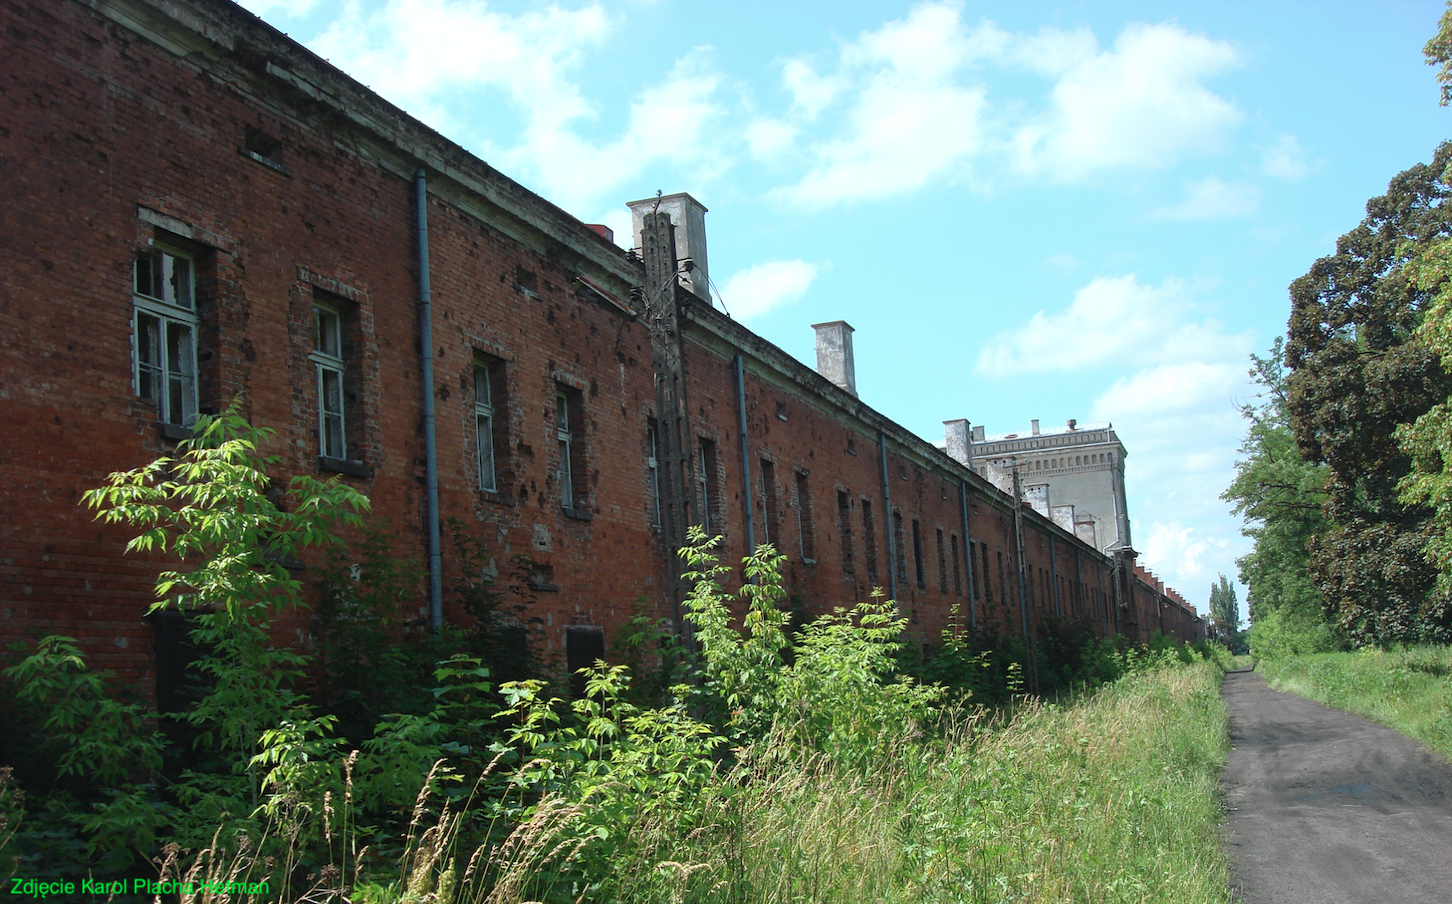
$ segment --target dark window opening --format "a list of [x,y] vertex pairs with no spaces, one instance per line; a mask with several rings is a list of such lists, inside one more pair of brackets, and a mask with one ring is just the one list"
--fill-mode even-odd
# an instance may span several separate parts
[[958,537],[955,534],[950,536],[953,582],[953,591],[955,595],[962,596],[962,577],[959,548],[960,549]]
[[900,512],[892,512],[893,535],[892,539],[895,564],[894,569],[898,583],[903,585],[907,583],[906,548],[903,519]]
[[921,525],[918,519],[914,518],[911,523],[916,584],[921,590],[926,588],[926,579]]
[[867,575],[870,582],[876,583],[879,579],[876,525],[873,512],[873,506],[870,500],[864,498],[861,502],[861,510],[863,529],[863,548]]
[[837,491],[839,546],[841,551],[842,569],[844,574],[850,575],[855,573],[855,555],[851,512],[852,504],[850,495],[846,492]]
[[940,594],[948,594],[947,558],[945,544],[945,536],[942,529],[936,529],[935,533],[939,583]]
[[761,458],[763,528],[764,542],[775,544],[780,553],[780,513],[778,489],[775,474],[775,463]]
[[570,677],[570,690],[573,698],[580,699],[586,697],[587,678],[578,671],[592,666],[605,658],[605,640],[603,630],[597,627],[568,626],[566,630],[566,653],[567,667]]
[[701,439],[699,445],[696,477],[698,489],[697,497],[700,505],[699,522],[708,536],[720,535],[723,531],[723,523],[719,482],[717,447],[715,442],[707,439]]
[[799,538],[801,556],[804,561],[815,561],[815,529],[812,502],[808,481],[808,474],[798,471],[795,476],[798,516]]

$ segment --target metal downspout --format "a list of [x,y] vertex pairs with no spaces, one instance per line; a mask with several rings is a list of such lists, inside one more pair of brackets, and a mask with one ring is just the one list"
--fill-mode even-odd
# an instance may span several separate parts
[[429,567],[429,619],[432,630],[439,631],[442,627],[442,566],[441,562],[434,377],[432,342],[426,171],[420,167],[415,175],[419,284],[419,308],[425,449],[427,526]]
[[744,364],[742,355],[738,352],[734,357],[734,369],[738,409],[738,423],[740,434],[740,447],[743,490],[745,531],[747,556],[754,554],[756,547],[754,535],[753,500],[748,434],[747,430],[748,422],[744,391]]
[[880,468],[883,498],[883,509],[887,555],[886,559],[889,575],[890,598],[896,603],[898,597],[896,551],[896,537],[894,533],[890,497],[890,488],[886,452],[886,439],[885,432],[880,430],[878,437]]

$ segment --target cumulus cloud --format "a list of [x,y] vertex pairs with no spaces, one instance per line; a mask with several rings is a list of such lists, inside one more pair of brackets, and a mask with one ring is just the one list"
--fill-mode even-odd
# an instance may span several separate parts
[[1113,48],[1086,56],[1066,70],[1051,90],[1049,112],[1018,130],[1014,142],[1020,169],[1059,182],[1076,182],[1103,170],[1125,167],[1156,168],[1168,165],[1185,153],[1216,146],[1244,115],[1229,101],[1212,92],[1203,82],[1238,63],[1238,53],[1231,45],[1188,32],[1173,24],[1128,26],[1116,39]]
[[776,308],[796,301],[803,296],[820,271],[818,265],[799,260],[787,260],[762,263],[738,272],[731,276],[721,289],[721,296],[730,314],[739,321],[761,316]]
[[1254,213],[1258,207],[1261,195],[1260,190],[1256,186],[1244,183],[1227,183],[1213,176],[1188,185],[1185,199],[1176,205],[1156,209],[1153,213],[1156,218],[1182,220],[1220,219],[1244,216]]
[[[1217,147],[1244,116],[1233,104],[1207,88],[1205,81],[1238,63],[1239,54],[1231,45],[1185,31],[1177,25],[1130,25],[1104,50],[1089,29],[1043,29],[1035,33],[1011,33],[986,20],[973,27],[965,23],[958,4],[929,2],[842,45],[833,67],[803,56],[784,63],[781,84],[792,100],[791,116],[818,126],[824,137],[809,145],[808,170],[793,184],[780,187],[775,196],[793,205],[810,208],[908,193],[930,182],[988,183],[1006,172],[1061,183],[1080,181],[1109,170],[1168,166],[1182,155]],[[1052,82],[1045,96],[991,100],[981,78],[987,67],[1026,70]]]
[[745,136],[749,152],[758,159],[769,160],[775,159],[791,147],[799,131],[796,126],[778,119],[762,118],[753,121],[746,128]]
[[1290,134],[1283,134],[1263,152],[1262,163],[1262,170],[1266,175],[1287,179],[1294,179],[1302,177],[1310,171],[1310,167],[1305,150],[1301,146],[1295,136]]
[[[364,17],[354,4],[309,46],[315,51],[431,125],[472,144],[568,209],[587,208],[660,159],[709,164],[714,145],[704,137],[705,124],[721,111],[715,96],[722,77],[711,67],[706,49],[697,48],[677,60],[671,72],[634,97],[623,133],[607,140],[586,138],[581,129],[599,119],[600,109],[582,90],[575,74],[588,52],[604,43],[617,25],[598,3],[572,10],[549,6],[518,13],[497,11],[486,3],[455,3],[444,0],[392,0]],[[460,99],[500,96],[516,110],[524,125],[516,140],[500,140],[473,121],[460,121],[458,112],[472,107]]]
[[1227,402],[1244,382],[1246,368],[1242,363],[1191,361],[1183,363],[1160,365],[1118,379],[1093,403],[1092,420],[1124,419],[1127,415],[1158,415]]
[[1154,563],[1148,565],[1160,579],[1173,586],[1190,600],[1195,600],[1203,610],[1206,603],[1197,599],[1202,585],[1209,584],[1225,569],[1222,561],[1232,545],[1223,538],[1201,536],[1195,527],[1185,525],[1179,521],[1150,522],[1146,538],[1136,542],[1140,549],[1142,563]]
[[1142,284],[1133,273],[1121,277],[1098,277],[1076,292],[1068,308],[1055,313],[1037,312],[1022,327],[1006,330],[986,341],[980,349],[975,371],[985,376],[1004,376],[1021,373],[1079,369],[1111,363],[1168,361],[1182,358],[1187,348],[1211,360],[1244,357],[1250,346],[1250,334],[1229,335],[1215,319],[1194,319],[1195,307],[1189,285],[1172,277],[1157,285]]

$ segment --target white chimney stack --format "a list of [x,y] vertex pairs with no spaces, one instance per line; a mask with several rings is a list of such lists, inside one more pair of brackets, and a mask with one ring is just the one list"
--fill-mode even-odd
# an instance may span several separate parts
[[857,396],[852,338],[853,328],[843,320],[812,325],[816,335],[817,372],[824,377],[853,396]]
[[691,261],[690,270],[680,273],[682,284],[700,298],[710,303],[706,236],[704,216],[708,209],[687,193],[681,192],[657,198],[653,197],[627,203],[632,215],[634,248],[643,248],[642,234],[645,215],[658,210],[669,215],[674,228],[679,268],[687,259]]

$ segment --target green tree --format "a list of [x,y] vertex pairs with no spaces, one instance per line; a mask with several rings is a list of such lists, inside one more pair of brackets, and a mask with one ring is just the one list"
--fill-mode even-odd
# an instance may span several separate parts
[[1216,583],[1212,583],[1210,590],[1209,607],[1211,618],[1218,635],[1226,641],[1232,652],[1240,652],[1241,640],[1240,626],[1241,622],[1240,606],[1235,586],[1221,572]]
[[1444,177],[1452,152],[1452,142],[1439,147],[1431,163],[1412,167],[1391,180],[1387,194],[1369,201],[1364,222],[1338,240],[1336,254],[1321,259],[1291,286],[1292,307],[1285,361],[1292,371],[1287,381],[1286,409],[1302,458],[1327,465],[1327,527],[1310,538],[1309,572],[1335,615],[1337,628],[1358,645],[1445,638],[1451,619],[1446,594],[1435,591],[1436,573],[1422,553],[1435,528],[1430,508],[1402,500],[1398,484],[1411,471],[1411,459],[1396,439],[1397,426],[1413,422],[1452,394],[1452,379],[1442,367],[1440,356],[1416,338],[1417,326],[1436,292],[1407,264],[1429,245],[1452,234],[1452,209],[1444,206],[1450,190]]
[[1424,47],[1423,52],[1429,65],[1440,66],[1436,79],[1440,86],[1440,105],[1447,106],[1452,100],[1452,2],[1448,2],[1446,9],[1440,19],[1437,33]]
[[1277,337],[1268,356],[1251,355],[1250,377],[1261,389],[1256,401],[1241,405],[1241,415],[1249,422],[1236,467],[1236,476],[1221,498],[1234,504],[1233,511],[1244,519],[1243,535],[1252,540],[1252,551],[1236,560],[1241,582],[1247,587],[1246,603],[1252,623],[1265,626],[1273,613],[1279,613],[1276,622],[1304,637],[1299,645],[1308,649],[1334,645],[1322,595],[1309,574],[1308,542],[1328,526],[1323,512],[1327,466],[1303,460],[1296,444],[1288,417],[1283,337]]

